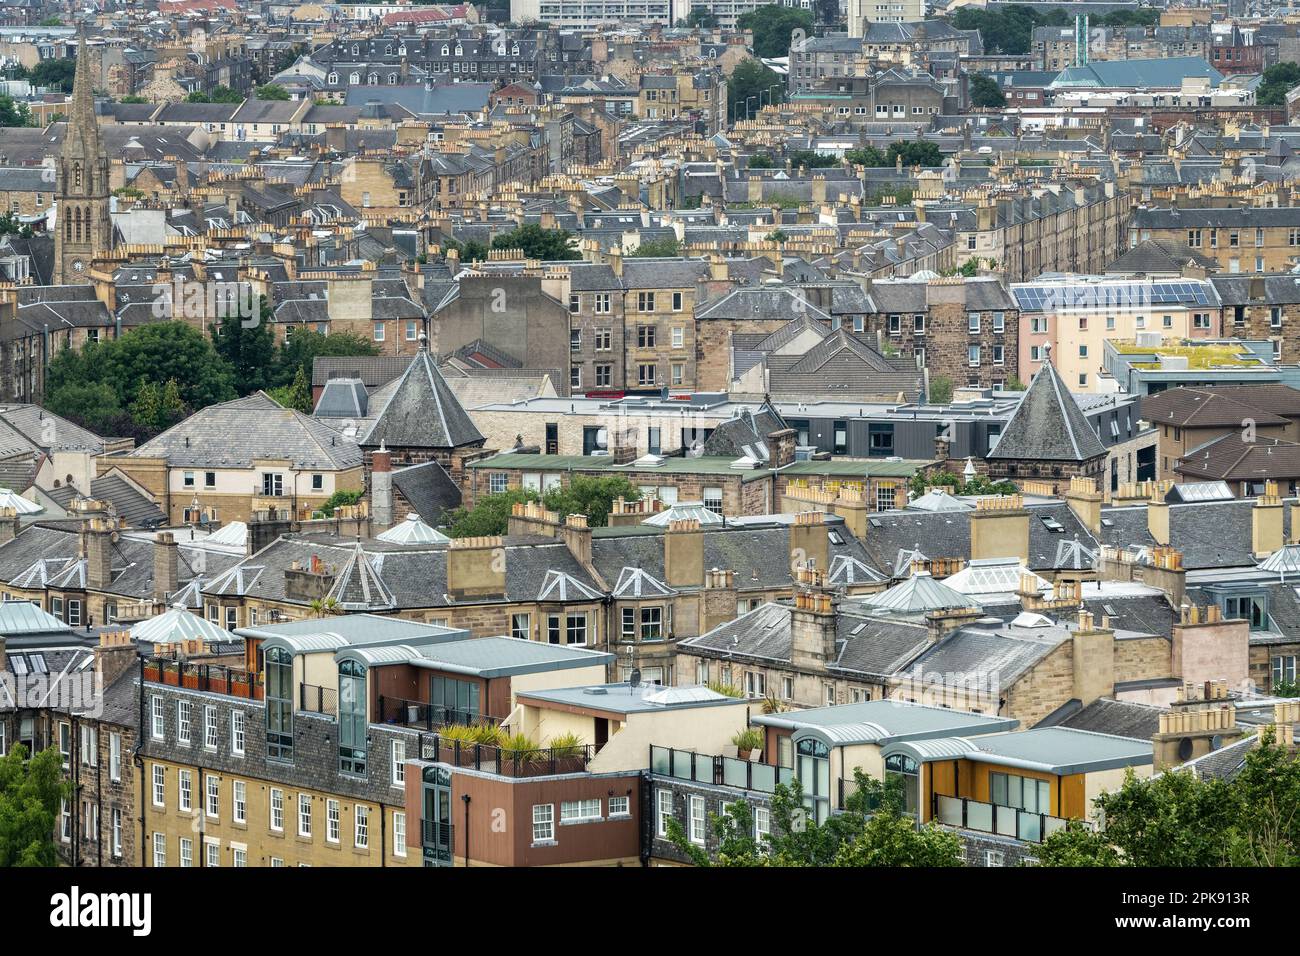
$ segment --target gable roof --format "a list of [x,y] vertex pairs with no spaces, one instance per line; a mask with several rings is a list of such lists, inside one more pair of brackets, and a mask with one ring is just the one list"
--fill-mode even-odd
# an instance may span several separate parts
[[1043,363],[995,445],[985,458],[1000,460],[1038,460],[1084,462],[1106,455],[1106,449],[1088,423],[1077,402],[1061,380],[1049,359]]

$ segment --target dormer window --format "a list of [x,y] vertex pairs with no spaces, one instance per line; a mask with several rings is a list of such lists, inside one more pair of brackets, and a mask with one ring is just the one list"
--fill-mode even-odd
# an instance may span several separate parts
[[463,47],[459,44],[455,47],[454,55],[458,57],[463,55]]
[[441,55],[446,56],[448,55],[450,51],[448,45],[444,44],[441,48]]
[[393,48],[391,44],[386,44],[385,49],[385,56],[392,56]]
[[349,81],[351,85],[359,85],[361,82],[361,77],[359,72],[354,72],[350,74]]
[[337,85],[339,81],[338,73],[332,72],[327,76],[327,83],[330,85]]
[[351,51],[353,56],[359,56],[359,45],[354,44]]
[[396,85],[398,82],[398,73],[390,73],[388,77],[388,83],[391,85]]

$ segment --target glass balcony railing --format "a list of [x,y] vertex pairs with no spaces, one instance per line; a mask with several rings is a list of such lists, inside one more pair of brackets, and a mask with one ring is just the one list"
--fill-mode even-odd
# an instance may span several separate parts
[[945,825],[981,832],[990,833],[1027,842],[1038,843],[1067,824],[1066,819],[1016,808],[967,799],[935,794],[934,799],[934,819]]
[[654,773],[683,780],[706,783],[765,793],[774,793],[777,783],[788,784],[794,777],[793,769],[738,758],[697,753],[651,745],[650,770]]

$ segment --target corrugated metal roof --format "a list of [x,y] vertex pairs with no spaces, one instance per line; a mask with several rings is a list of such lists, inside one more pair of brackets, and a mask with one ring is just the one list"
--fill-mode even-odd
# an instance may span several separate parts
[[241,642],[234,634],[183,607],[172,607],[161,614],[132,626],[130,633],[133,640],[157,644],[165,644],[191,640],[201,640],[205,642]]

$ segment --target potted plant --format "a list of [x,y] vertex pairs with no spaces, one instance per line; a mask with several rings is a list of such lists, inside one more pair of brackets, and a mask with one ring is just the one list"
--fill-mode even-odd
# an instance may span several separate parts
[[731,738],[731,742],[737,747],[739,758],[748,760],[753,752],[763,749],[764,737],[762,732],[759,728],[750,727],[737,733]]

